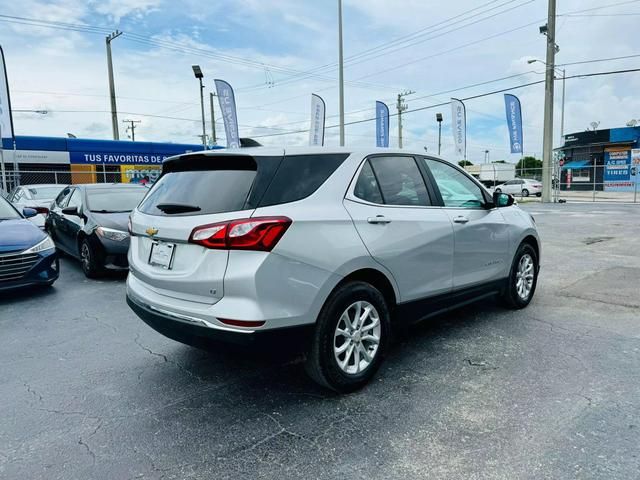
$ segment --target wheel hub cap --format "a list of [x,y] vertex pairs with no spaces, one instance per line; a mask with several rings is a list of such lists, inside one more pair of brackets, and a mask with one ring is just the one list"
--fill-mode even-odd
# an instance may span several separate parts
[[370,366],[378,351],[381,335],[381,328],[380,319],[377,311],[373,305],[366,301],[359,301],[350,305],[342,314],[337,324],[334,336],[334,355],[340,369],[345,373],[354,375],[360,373]]

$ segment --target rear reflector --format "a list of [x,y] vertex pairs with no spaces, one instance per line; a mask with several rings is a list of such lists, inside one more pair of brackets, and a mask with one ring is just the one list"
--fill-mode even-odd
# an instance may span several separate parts
[[271,251],[292,223],[292,220],[287,217],[256,217],[200,226],[193,229],[189,239],[190,243],[198,244],[211,249],[217,249]]
[[219,321],[227,325],[239,327],[244,327],[253,328],[262,326],[267,322],[263,321],[248,321],[240,320],[226,319],[218,318]]

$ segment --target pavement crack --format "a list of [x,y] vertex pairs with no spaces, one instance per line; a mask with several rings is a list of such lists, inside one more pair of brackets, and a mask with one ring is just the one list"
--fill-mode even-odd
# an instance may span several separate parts
[[90,315],[86,312],[84,312],[84,317],[87,319],[93,319],[97,323],[109,329],[115,333],[118,331],[116,327],[99,319],[97,316],[91,315]]
[[[134,342],[142,349],[152,355],[159,357],[163,359],[164,363],[169,363],[175,366],[182,371],[192,378],[197,380],[202,383],[205,381],[202,378],[178,362],[169,358],[168,356],[162,353],[158,353],[153,351],[149,348],[142,344],[139,339],[140,335],[138,332],[134,338]],[[140,379],[141,374],[137,377]]]
[[84,447],[89,455],[90,455],[94,464],[95,464],[96,460],[96,456],[95,454],[87,443],[83,441],[82,437],[80,437],[78,441],[78,444]]
[[41,394],[40,394],[29,385],[28,383],[24,383],[24,385],[26,388],[28,393],[29,393],[36,397],[41,403],[43,400],[43,398]]

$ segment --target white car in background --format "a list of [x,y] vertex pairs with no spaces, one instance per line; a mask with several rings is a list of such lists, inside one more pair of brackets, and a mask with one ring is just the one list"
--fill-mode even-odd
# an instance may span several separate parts
[[521,195],[522,197],[526,197],[533,195],[540,197],[542,194],[542,184],[540,181],[531,179],[522,179],[519,178],[510,180],[505,183],[495,187],[494,191],[498,193],[503,193],[515,195]]
[[46,215],[51,204],[58,195],[67,185],[62,184],[34,184],[30,185],[24,185],[16,187],[7,198],[20,212],[24,208],[35,208],[40,213],[30,219],[34,223],[39,227],[44,229]]

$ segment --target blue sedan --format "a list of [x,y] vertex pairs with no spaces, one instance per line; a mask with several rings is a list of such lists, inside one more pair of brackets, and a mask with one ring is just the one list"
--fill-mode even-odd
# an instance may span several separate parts
[[49,236],[27,219],[34,216],[38,213],[35,209],[24,208],[22,214],[6,200],[0,196],[0,290],[31,285],[52,285],[59,276],[59,263],[54,244]]

